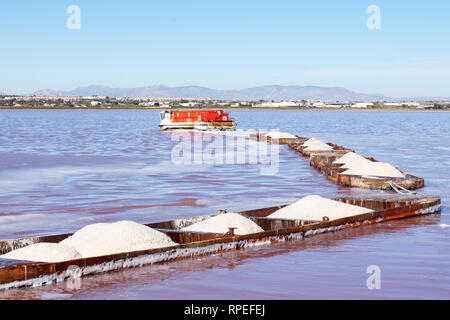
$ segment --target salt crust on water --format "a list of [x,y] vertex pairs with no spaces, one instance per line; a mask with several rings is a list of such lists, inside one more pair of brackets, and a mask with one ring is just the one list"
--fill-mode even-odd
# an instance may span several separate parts
[[355,153],[351,152],[333,162],[345,164],[341,167],[347,169],[346,171],[342,172],[342,174],[356,175],[367,176],[382,176],[389,177],[404,178],[405,175],[389,163],[371,161]]
[[220,214],[197,223],[191,225],[180,230],[193,231],[205,232],[220,233],[227,233],[229,227],[236,227],[234,233],[238,235],[243,235],[253,233],[263,232],[264,230],[251,220],[240,215],[235,213],[228,213],[224,214]]
[[45,243],[43,242],[34,244],[18,249],[12,251],[4,255],[0,256],[0,258],[6,259],[23,260],[37,262],[59,262],[72,260],[82,258],[82,257],[78,251],[72,247],[61,244],[55,243]]
[[268,133],[265,135],[269,137],[272,139],[294,139],[298,138],[294,135],[286,132],[284,132],[273,131]]
[[88,225],[78,231],[71,236],[60,242],[61,244],[73,247],[84,257],[90,257],[142,250],[171,246],[178,244],[171,240],[168,236],[163,233],[141,224],[130,221],[121,221],[113,223],[101,223]]
[[310,151],[322,151],[333,150],[333,148],[331,146],[324,142],[320,140],[313,138],[311,138],[302,144],[302,146],[306,146],[305,150]]
[[296,219],[307,220],[317,220],[322,221],[324,216],[326,216],[331,220],[357,215],[365,213],[372,212],[373,210],[358,206],[348,204],[314,195],[310,195],[303,198],[294,203],[283,208],[275,212],[268,216],[270,218]]

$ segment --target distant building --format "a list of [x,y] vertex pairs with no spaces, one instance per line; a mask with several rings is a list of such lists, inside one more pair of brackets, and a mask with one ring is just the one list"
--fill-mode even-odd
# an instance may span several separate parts
[[322,108],[326,105],[322,102],[310,102],[308,105],[311,107],[318,108]]
[[189,102],[185,103],[180,103],[180,106],[185,107],[194,107],[201,106],[201,104],[196,102]]
[[404,106],[413,107],[417,107],[421,105],[420,103],[412,102],[386,102],[382,104],[386,106],[400,106],[400,107]]
[[80,99],[86,100],[90,100],[97,99],[102,100],[106,99],[106,96],[84,96],[79,98],[82,98]]
[[331,102],[315,101],[311,101],[307,103],[306,102],[306,106],[316,108],[341,108],[350,107],[350,106],[349,102],[340,102],[342,101],[335,102]]
[[373,103],[361,102],[357,102],[359,103],[354,103],[354,104],[350,106],[353,108],[366,108],[370,106],[374,106],[374,104]]
[[160,102],[150,101],[146,102],[142,102],[138,104],[141,106],[145,106],[149,107],[156,106],[154,107],[160,106]]
[[430,109],[434,107],[434,106],[429,104],[427,105],[420,105],[415,108],[419,109]]
[[281,102],[266,102],[259,104],[253,105],[253,107],[298,107],[299,105],[299,103],[291,101],[283,101]]
[[325,106],[323,107],[330,108],[343,108],[351,106],[347,103],[341,102],[332,102],[334,103],[329,103],[325,104]]

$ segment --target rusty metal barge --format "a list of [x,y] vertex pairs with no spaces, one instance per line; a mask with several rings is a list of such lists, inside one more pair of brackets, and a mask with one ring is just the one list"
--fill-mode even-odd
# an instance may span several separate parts
[[[20,287],[35,286],[50,284],[84,276],[152,264],[239,249],[265,244],[305,238],[318,234],[363,226],[380,222],[428,214],[440,213],[441,206],[439,197],[430,196],[425,197],[388,194],[373,196],[360,196],[332,198],[334,200],[375,210],[369,213],[334,220],[314,221],[282,219],[268,218],[270,214],[286,205],[238,212],[241,215],[247,217],[259,225],[265,231],[246,235],[235,235],[232,227],[227,234],[184,231],[180,229],[213,216],[203,216],[152,223],[146,225],[166,234],[179,245],[155,249],[138,251],[86,258],[56,263],[36,262],[0,259],[0,289],[3,290]],[[58,243],[72,234],[59,234],[10,240],[0,241],[0,254],[4,254],[10,251],[36,243],[43,242]]]
[[159,127],[163,130],[173,130],[177,129],[190,130],[219,130],[223,131],[230,130],[235,130],[236,124],[234,120],[230,118],[229,114],[221,110],[168,110],[160,112],[160,123]]
[[[297,136],[296,138],[282,139],[272,139],[265,135],[254,134],[249,137],[255,140],[271,143],[276,143],[289,146],[288,148],[298,154],[303,158],[308,159],[311,165],[319,171],[328,179],[336,184],[350,187],[354,187],[366,189],[381,190],[393,190],[401,192],[408,190],[415,190],[424,187],[424,179],[404,172],[405,178],[394,177],[370,176],[343,174],[346,169],[342,168],[342,164],[336,164],[332,162],[349,152],[355,152],[355,150],[328,142],[326,143],[333,149],[325,151],[308,151],[303,145],[309,138]],[[374,162],[379,162],[371,157],[364,157]],[[397,168],[401,173],[401,170]]]

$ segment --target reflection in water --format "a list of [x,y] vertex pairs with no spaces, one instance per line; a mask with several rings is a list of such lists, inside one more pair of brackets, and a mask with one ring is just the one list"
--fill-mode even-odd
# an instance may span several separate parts
[[[443,205],[442,215],[408,219],[342,231],[301,240],[174,262],[83,278],[80,289],[68,288],[66,284],[0,292],[0,299],[78,299],[95,298],[138,299],[231,298],[268,299],[289,298],[448,298],[450,253],[447,238],[450,229],[439,225],[450,225],[448,216],[450,181],[446,173],[450,159],[449,113],[369,112],[232,111],[240,129],[275,129],[334,142],[390,163],[409,173],[424,177],[426,186],[420,193],[441,195]],[[308,162],[284,148],[280,148],[278,173],[273,176],[261,174],[261,164],[175,165],[170,157],[174,144],[169,133],[158,130],[158,111],[118,111],[104,112],[84,110],[80,111],[0,111],[0,150],[0,239],[15,238],[28,235],[72,232],[87,224],[128,219],[143,223],[214,213],[223,208],[230,212],[290,203],[307,194],[327,196],[372,193],[377,191],[352,189],[332,184],[309,166]],[[366,267],[374,264],[380,266],[382,274],[382,290],[366,289]]]

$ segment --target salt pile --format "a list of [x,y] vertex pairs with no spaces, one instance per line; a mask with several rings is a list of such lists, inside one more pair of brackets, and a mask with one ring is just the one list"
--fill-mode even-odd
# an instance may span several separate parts
[[333,162],[333,163],[338,164],[343,164],[342,168],[346,168],[348,169],[353,167],[357,167],[361,164],[363,163],[372,162],[373,161],[369,160],[362,156],[358,154],[353,152],[351,152],[347,153]]
[[331,146],[324,142],[320,140],[314,138],[310,138],[305,142],[301,145],[306,147],[305,150],[310,151],[322,151],[333,150],[333,148]]
[[99,223],[89,225],[81,229],[71,236],[59,243],[61,244],[71,246],[77,250],[83,257],[89,257],[105,255],[142,250],[171,246],[178,244],[171,240],[168,236],[163,233],[146,226],[130,221],[121,221],[114,223]]
[[34,244],[18,249],[12,251],[4,255],[0,256],[0,258],[5,259],[23,260],[27,261],[40,262],[59,262],[72,260],[82,258],[82,257],[78,251],[72,247],[61,244],[55,243],[45,243],[43,242]]
[[378,176],[400,178],[404,178],[405,175],[389,163],[377,162],[372,162],[370,161],[366,163],[360,163],[357,165],[353,165],[348,169],[341,174],[369,176]]
[[235,227],[234,233],[238,235],[243,235],[253,233],[263,232],[264,230],[251,220],[240,215],[235,213],[227,213],[225,214],[220,214],[197,223],[191,225],[182,229],[188,231],[208,232],[217,233],[226,233],[229,231],[228,227]]
[[265,135],[269,137],[272,139],[297,139],[297,137],[296,136],[286,132],[271,131]]
[[366,208],[348,204],[341,202],[324,198],[316,195],[311,195],[303,198],[294,203],[275,212],[268,216],[270,218],[296,219],[307,220],[317,220],[322,221],[324,216],[328,217],[331,220],[372,212],[372,210]]
[[341,173],[344,174],[352,175],[371,176],[379,176],[388,177],[403,178],[406,176],[396,168],[390,164],[386,163],[373,161],[369,160],[362,156],[352,152],[350,152],[333,162],[336,163],[344,164],[341,168],[348,169]]

